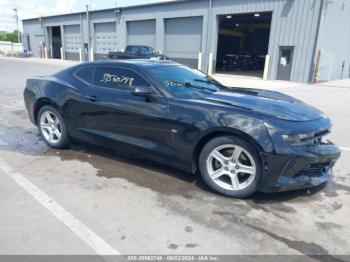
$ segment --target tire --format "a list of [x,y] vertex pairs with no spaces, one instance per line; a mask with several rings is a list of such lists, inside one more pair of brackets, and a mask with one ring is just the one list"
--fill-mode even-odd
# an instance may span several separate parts
[[[37,123],[40,134],[43,138],[46,144],[47,144],[51,147],[61,149],[67,148],[70,143],[66,126],[60,113],[54,107],[50,106],[44,106],[39,110],[37,118]],[[51,133],[53,134],[51,137]],[[49,119],[48,114],[50,117]]]
[[256,192],[257,188],[262,172],[262,167],[259,155],[255,148],[249,143],[239,137],[227,135],[214,138],[207,143],[203,148],[199,157],[199,168],[202,178],[209,188],[216,192],[226,196],[237,198],[244,198],[249,196]]

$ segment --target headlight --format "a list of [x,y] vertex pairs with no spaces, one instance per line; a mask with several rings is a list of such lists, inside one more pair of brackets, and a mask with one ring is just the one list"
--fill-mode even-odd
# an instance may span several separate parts
[[284,141],[293,145],[304,145],[313,144],[315,133],[308,133],[304,134],[294,134],[282,135]]
[[323,135],[322,136],[320,140],[320,142],[324,143],[325,144],[332,143],[330,142],[331,132],[329,131]]

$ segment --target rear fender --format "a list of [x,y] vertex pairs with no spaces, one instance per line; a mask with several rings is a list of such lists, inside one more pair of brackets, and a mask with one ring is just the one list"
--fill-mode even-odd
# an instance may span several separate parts
[[64,119],[64,112],[62,109],[66,100],[66,96],[68,91],[76,89],[69,83],[65,81],[60,80],[54,77],[35,77],[27,80],[26,87],[24,93],[24,98],[27,110],[29,114],[30,120],[35,124],[37,124],[37,115],[41,107],[46,105],[50,105],[55,107],[60,113]]

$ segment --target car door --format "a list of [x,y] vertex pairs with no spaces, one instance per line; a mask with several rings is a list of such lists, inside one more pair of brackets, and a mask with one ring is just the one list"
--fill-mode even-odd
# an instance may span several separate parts
[[[118,144],[118,150],[123,145],[128,145],[150,151],[154,151],[162,154],[165,149],[167,122],[168,106],[167,99],[156,91],[149,82],[138,72],[134,70],[126,68],[114,66],[95,66],[93,72],[91,84],[86,84],[84,90],[85,102],[80,107],[79,119],[81,119],[80,126],[80,130],[107,146]],[[148,87],[153,91],[152,98],[132,95],[135,87]]]

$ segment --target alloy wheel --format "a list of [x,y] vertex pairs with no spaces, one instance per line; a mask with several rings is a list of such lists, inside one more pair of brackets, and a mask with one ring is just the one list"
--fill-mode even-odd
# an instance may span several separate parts
[[241,190],[247,188],[253,181],[256,174],[256,164],[252,156],[248,151],[241,147],[233,144],[226,144],[215,148],[209,155],[206,161],[207,170],[209,175],[210,179],[219,186],[224,189],[234,191]]
[[53,144],[57,144],[60,140],[62,136],[62,126],[59,119],[56,114],[51,111],[46,111],[41,115],[40,120],[40,126],[41,132],[44,137],[49,143]]

